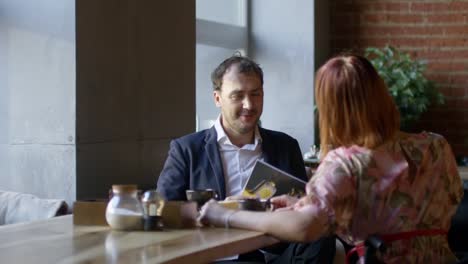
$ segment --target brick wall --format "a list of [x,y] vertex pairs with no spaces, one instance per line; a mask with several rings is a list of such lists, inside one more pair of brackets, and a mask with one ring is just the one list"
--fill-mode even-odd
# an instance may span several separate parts
[[388,44],[410,53],[415,58],[426,60],[428,64],[427,78],[436,82],[438,89],[445,95],[446,101],[445,105],[431,108],[417,125],[420,130],[426,130],[436,132],[445,136],[452,146],[456,155],[468,155],[468,1],[429,1],[415,0],[409,1],[381,0],[377,1],[355,0],[330,0],[331,48],[333,53],[345,50],[361,51],[368,46],[382,47]]

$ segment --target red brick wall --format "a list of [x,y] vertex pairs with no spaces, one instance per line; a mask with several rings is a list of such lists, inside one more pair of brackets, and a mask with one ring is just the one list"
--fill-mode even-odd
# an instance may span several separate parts
[[414,0],[410,1],[380,0],[330,0],[331,48],[334,53],[345,50],[361,51],[368,46],[382,47],[388,44],[410,53],[413,58],[426,60],[428,64],[427,78],[436,82],[438,89],[445,95],[446,101],[445,105],[431,108],[418,124],[418,128],[439,133],[445,136],[452,146],[456,155],[468,155],[468,1],[430,1]]

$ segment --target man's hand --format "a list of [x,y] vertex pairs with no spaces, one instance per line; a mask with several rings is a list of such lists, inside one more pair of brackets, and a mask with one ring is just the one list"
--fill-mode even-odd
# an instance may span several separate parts
[[220,205],[213,199],[211,199],[211,200],[204,204],[200,210],[200,217],[199,215],[198,220],[201,224],[206,225],[211,225],[220,227],[224,227],[225,225],[225,220],[231,210],[229,210]]

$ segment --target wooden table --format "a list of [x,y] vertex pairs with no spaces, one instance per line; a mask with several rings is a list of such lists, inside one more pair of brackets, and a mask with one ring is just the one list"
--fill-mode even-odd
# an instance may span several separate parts
[[201,228],[150,232],[138,231],[129,232],[113,231],[108,227],[102,226],[73,226],[71,214],[46,220],[21,224],[0,226],[0,263],[118,263],[205,263],[222,257],[234,255],[274,244],[277,240],[258,232],[235,229],[213,228]]

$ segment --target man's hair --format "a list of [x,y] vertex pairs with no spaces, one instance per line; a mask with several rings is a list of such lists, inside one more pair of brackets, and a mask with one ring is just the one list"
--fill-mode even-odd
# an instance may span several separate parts
[[263,72],[259,65],[255,62],[247,57],[243,56],[239,54],[235,54],[225,60],[212,72],[211,77],[213,86],[213,90],[220,91],[221,89],[223,77],[227,71],[232,65],[237,65],[238,73],[249,74],[255,74],[260,80],[263,87]]
[[392,138],[399,131],[400,119],[398,110],[383,80],[369,61],[361,56],[348,54],[335,57],[326,62],[317,72],[315,86],[315,97],[318,110],[321,147],[323,156],[334,147],[357,145],[372,149]]

